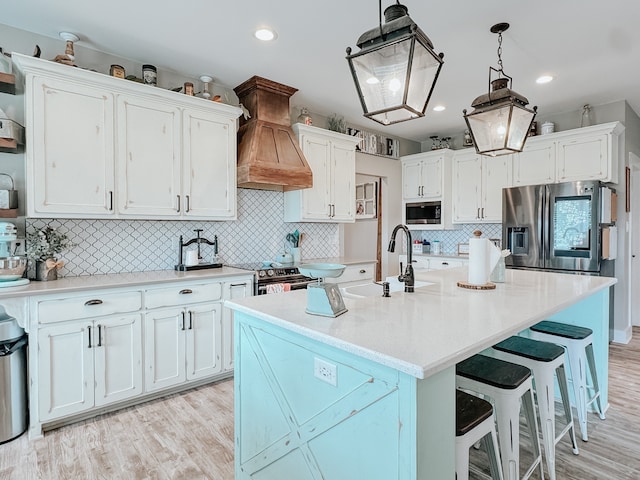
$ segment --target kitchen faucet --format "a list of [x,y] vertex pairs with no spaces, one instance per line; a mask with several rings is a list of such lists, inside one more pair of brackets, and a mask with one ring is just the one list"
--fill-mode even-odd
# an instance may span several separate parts
[[[394,229],[392,233],[388,248],[388,252],[395,252],[395,240],[398,230],[402,229],[404,231],[406,239],[407,263],[405,271],[398,276],[398,280],[405,284],[404,291],[407,293],[413,293],[414,291],[415,279],[412,264],[412,241],[411,234],[407,226],[399,223]],[[400,268],[402,272],[402,262]]]

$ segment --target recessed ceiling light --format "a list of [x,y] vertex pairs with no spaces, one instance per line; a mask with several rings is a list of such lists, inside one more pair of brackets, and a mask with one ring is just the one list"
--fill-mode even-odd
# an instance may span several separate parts
[[257,29],[254,33],[254,36],[258,39],[262,41],[271,41],[275,39],[276,39],[277,35],[275,31],[269,28],[264,27],[266,28],[261,28]]
[[542,75],[536,79],[536,83],[541,84],[545,84],[550,82],[553,80],[553,76],[549,75]]
[[442,105],[438,105],[433,108],[434,111],[439,112],[443,111],[447,108],[446,107]]

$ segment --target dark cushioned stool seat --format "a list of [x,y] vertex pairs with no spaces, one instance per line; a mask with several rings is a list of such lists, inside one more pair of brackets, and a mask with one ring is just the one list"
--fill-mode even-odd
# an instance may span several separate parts
[[550,343],[518,336],[513,336],[493,346],[494,349],[542,362],[550,362],[563,355],[565,350],[561,346]]
[[586,338],[594,332],[590,328],[582,327],[549,321],[542,321],[530,327],[531,330],[539,332],[571,339],[581,340]]
[[531,372],[528,368],[501,360],[477,354],[461,362],[456,365],[456,374],[461,376],[499,388],[508,389],[515,389],[531,376]]
[[478,397],[467,393],[460,390],[456,390],[456,436],[460,436],[464,435],[477,426],[492,415],[493,407],[489,402]]

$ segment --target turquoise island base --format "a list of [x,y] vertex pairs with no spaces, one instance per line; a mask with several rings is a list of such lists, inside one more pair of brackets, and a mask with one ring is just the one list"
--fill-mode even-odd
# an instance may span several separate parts
[[306,314],[306,291],[298,291],[234,300],[226,304],[235,311],[235,479],[240,480],[352,480],[444,480],[455,479],[455,364],[546,318],[594,329],[594,344],[603,404],[608,406],[608,337],[609,289],[616,279],[511,270],[507,271],[506,282],[487,292],[457,288],[456,281],[466,279],[467,271],[463,268],[420,273],[419,280],[431,283],[411,294],[393,293],[391,298],[374,297],[357,299],[344,298],[348,312],[334,319]]

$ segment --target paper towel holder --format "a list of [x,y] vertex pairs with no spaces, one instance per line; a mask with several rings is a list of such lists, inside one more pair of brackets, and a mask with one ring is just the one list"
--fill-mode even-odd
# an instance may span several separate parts
[[[477,290],[492,290],[496,288],[495,284],[491,282],[488,282],[484,284],[473,284],[467,281],[458,281],[456,286],[463,288]],[[481,230],[476,230],[473,232],[474,238],[480,238],[482,234]]]

